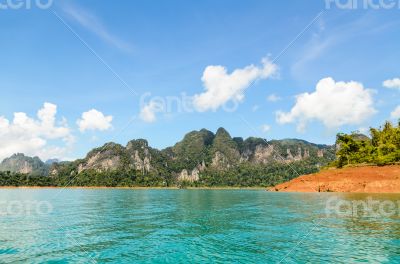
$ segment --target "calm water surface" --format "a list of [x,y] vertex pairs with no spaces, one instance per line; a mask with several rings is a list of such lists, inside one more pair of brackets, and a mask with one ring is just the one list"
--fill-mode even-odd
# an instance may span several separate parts
[[[280,263],[355,263],[359,262],[380,263],[400,263],[400,220],[397,215],[390,217],[343,217],[326,215],[325,210],[327,200],[335,195],[345,199],[364,199],[369,195],[311,194],[290,194],[248,190],[127,190],[105,189],[7,189],[0,191],[1,210],[0,221],[0,263]],[[13,207],[20,206],[17,201],[24,205],[29,201],[48,201],[52,207],[51,213],[12,213],[6,207],[13,203]],[[373,196],[380,199],[400,200],[400,196],[391,195]]]

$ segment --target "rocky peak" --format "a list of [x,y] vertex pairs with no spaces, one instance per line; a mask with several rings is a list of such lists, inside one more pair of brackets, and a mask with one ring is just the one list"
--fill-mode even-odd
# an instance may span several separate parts
[[147,140],[141,139],[133,140],[127,143],[126,147],[113,143],[109,143],[88,153],[87,158],[66,164],[57,163],[52,166],[51,175],[77,173],[90,169],[101,172],[112,170],[135,170],[139,173],[144,174],[158,175],[170,173],[186,180],[196,180],[201,172],[205,170],[230,170],[244,163],[251,165],[266,165],[273,162],[288,163],[316,157],[332,160],[335,154],[331,146],[319,145],[296,139],[274,140],[268,142],[264,139],[252,137],[245,139],[238,137],[233,138],[224,128],[219,128],[215,134],[205,129],[198,131],[193,131],[185,135],[183,139],[173,146],[160,151],[149,146]]
[[223,128],[219,128],[217,132],[213,141],[212,148],[212,152],[214,155],[214,160],[219,159],[222,157],[224,157],[223,159],[228,163],[232,164],[238,162],[240,159],[240,153],[238,144],[234,141],[228,132]]
[[217,141],[232,141],[234,142],[231,136],[228,131],[221,127],[221,128],[218,129],[215,135],[214,142]]
[[147,140],[143,139],[136,139],[138,140],[133,140],[129,141],[126,147],[127,150],[136,149],[144,149],[149,147],[148,142]]
[[184,162],[189,165],[190,169],[200,162],[206,159],[208,154],[208,148],[212,143],[214,138],[214,134],[206,129],[203,129],[199,131],[193,131],[185,135],[184,138],[173,147],[169,150],[165,150],[165,151],[169,157],[171,152],[173,159]]
[[39,175],[46,174],[48,170],[48,166],[44,163],[37,157],[28,157],[21,153],[17,153],[19,154],[15,154],[10,157],[3,160],[0,164],[0,171],[9,171],[18,173],[29,174],[37,174]]

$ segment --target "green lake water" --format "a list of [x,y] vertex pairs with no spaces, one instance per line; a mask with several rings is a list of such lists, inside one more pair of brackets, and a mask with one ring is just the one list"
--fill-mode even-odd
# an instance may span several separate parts
[[261,190],[143,190],[111,189],[4,189],[0,191],[0,263],[326,263],[400,263],[400,220],[398,213],[387,216],[368,216],[327,214],[326,206],[329,199],[336,198],[346,201],[365,200],[369,197],[395,203],[400,199],[400,195],[302,194],[272,193]]

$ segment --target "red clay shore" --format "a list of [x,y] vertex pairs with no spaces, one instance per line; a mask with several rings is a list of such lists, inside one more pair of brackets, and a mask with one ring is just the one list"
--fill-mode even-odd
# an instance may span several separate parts
[[393,165],[384,167],[372,166],[355,167],[339,169],[327,169],[315,174],[301,176],[290,181],[276,186],[269,189],[269,191],[288,192],[339,192],[362,193],[400,193],[400,165]]

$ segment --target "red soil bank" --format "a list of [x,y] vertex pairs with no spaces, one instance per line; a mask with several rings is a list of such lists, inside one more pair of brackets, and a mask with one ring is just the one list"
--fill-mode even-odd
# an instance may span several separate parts
[[400,165],[393,165],[384,167],[370,166],[358,167],[339,169],[328,169],[315,174],[301,176],[290,181],[270,188],[269,191],[292,192],[344,192],[367,193],[400,193]]

